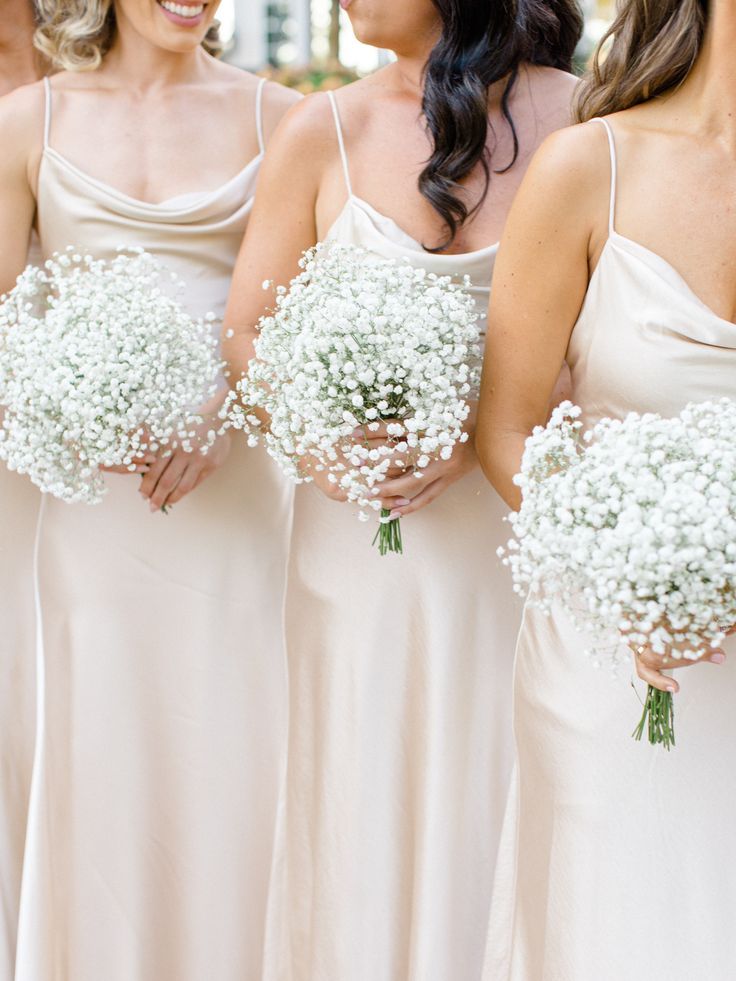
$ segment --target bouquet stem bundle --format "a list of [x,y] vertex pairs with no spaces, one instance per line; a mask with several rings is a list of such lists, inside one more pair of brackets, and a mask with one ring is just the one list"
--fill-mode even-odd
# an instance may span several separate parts
[[642,716],[632,735],[639,742],[646,731],[650,745],[661,745],[668,751],[675,745],[674,722],[674,699],[672,693],[662,691],[649,684],[644,704]]
[[375,536],[372,545],[377,545],[382,556],[391,552],[399,554],[403,554],[403,548],[400,518],[390,518],[391,510],[383,508],[381,511],[379,528]]

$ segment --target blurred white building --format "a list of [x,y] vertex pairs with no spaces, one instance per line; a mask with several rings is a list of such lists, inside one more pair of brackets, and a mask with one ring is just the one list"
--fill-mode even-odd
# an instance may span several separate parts
[[[330,30],[331,0],[223,0],[220,11],[223,35],[234,42],[228,57],[230,61],[254,70],[270,64],[303,66],[315,61],[324,61],[329,55],[328,39]],[[369,72],[386,60],[384,54],[357,42],[352,32],[346,14],[340,13],[340,61],[347,67]]]

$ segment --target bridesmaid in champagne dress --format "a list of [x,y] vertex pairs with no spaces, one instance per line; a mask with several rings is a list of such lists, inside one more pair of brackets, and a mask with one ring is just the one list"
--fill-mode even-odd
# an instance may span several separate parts
[[[0,465],[0,510],[4,530],[0,538],[0,586],[2,631],[0,635],[0,978],[12,978],[15,955],[23,851],[32,768],[34,741],[34,620],[32,574],[33,543],[41,495],[31,482]],[[34,9],[31,0],[6,0],[0,22],[0,96],[40,78],[43,73],[42,57],[33,47]],[[28,261],[37,261],[37,243],[34,238]]]
[[[499,254],[491,304],[487,377],[479,414],[478,448],[488,474],[511,505],[519,505],[512,475],[518,471],[524,438],[544,417],[545,399],[554,383],[553,365],[567,354],[575,402],[582,407],[586,424],[636,411],[674,416],[688,403],[736,395],[736,217],[723,203],[736,197],[736,73],[732,55],[736,41],[736,7],[695,2],[626,0],[614,28],[613,43],[599,80],[586,83],[579,105],[581,121],[607,116],[553,137],[539,153],[518,196]],[[732,915],[736,900],[736,838],[732,824],[736,787],[733,699],[736,671],[733,641],[672,678],[662,671],[689,665],[641,648],[634,660],[641,681],[674,689],[678,744],[670,753],[630,738],[641,708],[626,671],[613,681],[583,656],[587,643],[558,607],[549,617],[529,607],[518,642],[515,685],[517,778],[510,798],[491,917],[484,981],[731,981],[736,963]]]
[[[267,457],[222,440],[208,457],[181,454],[153,463],[141,480],[132,474],[110,474],[108,497],[94,509],[45,498],[37,538],[38,696],[36,751],[26,835],[15,981],[241,981],[261,976],[276,812],[286,748],[286,682],[283,649],[283,602],[292,492]],[[189,310],[222,315],[235,259],[250,212],[265,142],[294,95],[213,60],[201,47],[218,5],[182,4],[174,11],[152,0],[118,0],[113,4],[43,2],[45,48],[62,67],[89,68],[93,52],[103,55],[95,71],[66,71],[5,101],[0,116],[3,145],[13,150],[0,161],[0,225],[17,231],[0,244],[0,288],[8,288],[25,262],[23,249],[34,213],[44,256],[71,244],[109,258],[120,244],[144,246],[184,279]],[[165,500],[174,505],[167,517],[158,512]]]
[[[280,884],[267,981],[469,981],[480,976],[495,853],[510,769],[510,671],[520,611],[494,552],[504,537],[504,503],[482,480],[471,444],[448,464],[431,465],[424,480],[404,476],[390,496],[405,499],[404,556],[380,557],[353,507],[330,498],[331,484],[297,488],[287,601],[287,641],[290,678],[290,745],[287,790],[277,866]],[[397,52],[397,63],[338,93],[306,100],[283,125],[271,149],[234,284],[227,322],[237,333],[228,349],[233,367],[241,370],[248,359],[253,325],[263,308],[262,280],[290,281],[301,252],[319,239],[351,244],[441,274],[470,278],[482,326],[499,233],[527,161],[543,136],[569,121],[573,79],[565,72],[581,26],[573,6],[559,5],[558,49],[527,48],[510,13],[499,15],[493,0],[416,1],[404,4],[355,0],[345,5],[359,39]],[[439,121],[450,113],[481,136],[474,144],[461,133],[446,134]],[[287,202],[279,203],[280,186],[296,172],[300,178]],[[505,96],[519,142],[518,155],[503,110]],[[463,185],[456,197],[443,190],[450,179]],[[495,172],[486,188],[483,159]],[[459,200],[473,217],[457,216]]]

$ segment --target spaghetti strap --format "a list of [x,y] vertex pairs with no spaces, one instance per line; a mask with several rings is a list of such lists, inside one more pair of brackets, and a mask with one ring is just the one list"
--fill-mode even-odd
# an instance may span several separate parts
[[48,148],[49,144],[52,110],[52,97],[50,81],[48,76],[44,76],[45,102],[44,138],[44,148]]
[[263,94],[267,78],[261,78],[258,85],[256,97],[256,125],[259,148],[261,154],[265,153],[265,144],[263,126]]
[[344,173],[347,190],[350,198],[354,197],[351,183],[347,156],[341,123],[335,95],[333,91],[328,91],[327,94],[331,104],[334,118]]
[[610,151],[611,169],[610,203],[609,210],[609,235],[615,233],[615,215],[617,184],[617,158],[615,141],[612,128],[606,119],[598,117],[591,121],[601,123],[605,128],[607,133]]

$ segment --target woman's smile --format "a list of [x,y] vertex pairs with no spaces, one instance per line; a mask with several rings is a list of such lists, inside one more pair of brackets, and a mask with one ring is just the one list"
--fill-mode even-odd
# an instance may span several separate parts
[[207,5],[200,2],[195,3],[185,2],[172,2],[172,0],[157,0],[158,5],[168,20],[180,26],[184,26],[188,27],[199,26],[204,18]]

